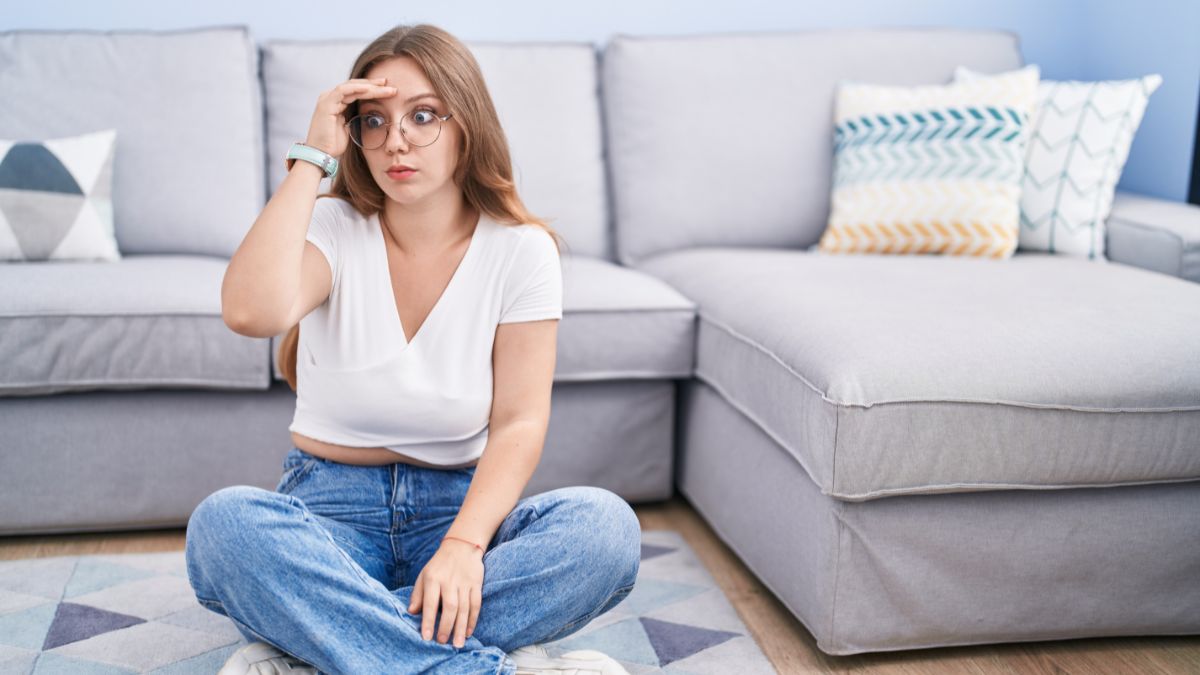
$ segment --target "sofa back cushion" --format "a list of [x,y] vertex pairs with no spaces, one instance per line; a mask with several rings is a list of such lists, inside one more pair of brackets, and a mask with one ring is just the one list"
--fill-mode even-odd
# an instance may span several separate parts
[[[610,243],[599,103],[597,97],[597,68],[595,48],[589,44],[522,44],[484,43],[467,45],[478,62],[509,143],[517,190],[532,214],[544,218],[566,239],[570,253],[612,259]],[[270,179],[269,193],[273,194],[287,173],[282,159],[293,142],[304,142],[319,94],[348,79],[355,59],[369,40],[276,40],[263,43],[263,75],[267,114],[267,163]],[[331,180],[322,181],[322,191],[329,190]]]
[[0,90],[10,94],[0,109],[0,138],[36,140],[69,136],[105,129],[118,130],[113,169],[113,218],[118,247],[122,253],[189,253],[228,257],[233,253],[263,206],[265,183],[262,162],[262,112],[256,47],[245,27],[231,26],[177,31],[11,31],[0,33]]
[[610,153],[617,257],[626,266],[654,254],[692,246],[810,247],[819,240],[829,217],[834,93],[840,79],[892,85],[944,84],[950,81],[958,64],[990,72],[1023,66],[1015,33],[995,30],[923,29],[850,29],[784,33],[645,38],[617,36],[606,47],[602,68],[607,144]]

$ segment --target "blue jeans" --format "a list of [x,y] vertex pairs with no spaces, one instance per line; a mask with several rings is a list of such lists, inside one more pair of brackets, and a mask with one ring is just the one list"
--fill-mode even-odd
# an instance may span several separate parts
[[381,466],[360,466],[331,461],[292,447],[283,462],[283,474],[274,492],[251,486],[229,486],[209,495],[193,512],[186,531],[186,573],[200,605],[230,618],[248,641],[267,642],[326,673],[515,673],[515,667],[505,654],[524,645],[558,640],[575,632],[625,598],[632,591],[639,567],[641,532],[637,516],[624,500],[606,489],[581,486],[562,488],[521,499],[506,517],[485,550],[482,601],[475,630],[460,649],[453,645],[453,631],[446,644],[421,638],[422,616],[406,612],[415,579],[436,551],[458,513],[476,469],[431,469],[403,463]]

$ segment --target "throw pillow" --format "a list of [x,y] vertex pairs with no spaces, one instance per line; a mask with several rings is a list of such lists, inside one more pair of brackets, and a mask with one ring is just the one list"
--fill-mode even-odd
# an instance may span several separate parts
[[[1031,136],[1027,146],[1020,204],[1019,248],[1105,260],[1105,221],[1110,213],[1116,187],[1150,96],[1162,83],[1161,75],[1153,74],[1136,79],[1091,82],[1073,81],[1041,81],[1038,87],[1037,100],[1031,120]],[[980,80],[988,77],[960,66],[954,75],[958,81]]]
[[836,94],[833,185],[831,215],[818,247],[820,252],[931,253],[1008,258],[1017,246],[1020,184],[1029,117],[1033,108],[1040,70],[1032,65],[1002,76],[985,80],[906,87],[842,81]]
[[0,260],[44,261],[49,260],[119,260],[120,256],[115,237],[112,201],[112,169],[116,136],[116,130],[105,130],[71,137],[37,141],[0,140]]

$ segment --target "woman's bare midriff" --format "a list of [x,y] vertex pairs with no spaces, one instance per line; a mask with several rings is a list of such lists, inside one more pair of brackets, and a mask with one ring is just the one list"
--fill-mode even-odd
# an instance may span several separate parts
[[361,448],[331,444],[304,436],[295,432],[291,432],[292,440],[296,447],[310,454],[341,463],[372,466],[387,465],[400,462],[426,468],[443,469],[454,469],[475,466],[479,460],[448,466],[429,464],[383,447]]

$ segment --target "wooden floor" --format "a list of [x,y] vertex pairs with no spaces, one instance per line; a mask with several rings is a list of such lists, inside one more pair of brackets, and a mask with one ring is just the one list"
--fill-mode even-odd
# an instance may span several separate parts
[[[1168,637],[1072,640],[918,650],[850,656],[829,656],[819,651],[807,630],[753,575],[714,534],[683,497],[676,497],[666,502],[634,506],[644,530],[668,529],[680,532],[721,587],[767,657],[780,673],[851,673],[894,674],[933,673],[1060,673],[1081,674],[1104,673],[1170,674],[1200,673],[1200,637]],[[9,537],[0,537],[0,560],[100,553],[134,553],[184,550],[185,532],[181,529],[114,533]]]

